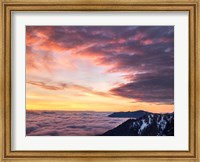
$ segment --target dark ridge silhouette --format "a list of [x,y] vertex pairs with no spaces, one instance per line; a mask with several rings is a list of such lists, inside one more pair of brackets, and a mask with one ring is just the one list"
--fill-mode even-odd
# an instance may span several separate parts
[[125,112],[116,112],[109,115],[108,116],[108,117],[112,117],[127,118],[136,118],[136,119],[148,114],[150,114],[150,112],[145,111],[141,110],[137,110],[139,111],[129,112],[131,111]]
[[174,136],[174,113],[160,114],[156,114],[152,113],[150,114],[149,114],[139,118],[140,119],[130,119],[126,121],[120,125],[115,128],[108,131],[101,135],[104,136]]

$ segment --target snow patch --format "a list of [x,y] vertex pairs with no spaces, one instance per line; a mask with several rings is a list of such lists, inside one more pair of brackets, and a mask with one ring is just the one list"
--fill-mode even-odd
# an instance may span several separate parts
[[148,115],[149,122],[147,123],[151,124],[151,117]]
[[165,129],[167,122],[165,121],[163,116],[162,115],[161,120],[156,124],[158,124],[158,128],[161,128],[162,131]]
[[138,129],[138,134],[141,134],[142,132],[148,125],[143,118],[142,123],[142,124],[139,130]]

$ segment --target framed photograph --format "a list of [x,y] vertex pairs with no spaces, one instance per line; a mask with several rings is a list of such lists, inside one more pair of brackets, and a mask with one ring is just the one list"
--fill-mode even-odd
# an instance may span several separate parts
[[1,0],[2,20],[1,32],[2,38],[0,61],[1,60],[1,114],[1,137],[2,141],[0,154],[2,161],[107,161],[178,161],[199,162],[199,157],[199,112],[199,37],[199,0],[191,1],[187,0],[181,1],[144,0],[114,1],[99,0],[89,1],[39,0],[41,1],[13,0],[9,1]]

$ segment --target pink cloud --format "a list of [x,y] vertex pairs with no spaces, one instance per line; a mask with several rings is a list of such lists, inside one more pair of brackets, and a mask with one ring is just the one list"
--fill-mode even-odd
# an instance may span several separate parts
[[140,43],[144,45],[150,45],[154,43],[153,40],[149,39],[145,39],[147,40],[141,40],[141,42]]
[[136,41],[140,40],[146,36],[146,34],[141,32],[138,32],[138,33],[130,38],[130,40],[132,40]]

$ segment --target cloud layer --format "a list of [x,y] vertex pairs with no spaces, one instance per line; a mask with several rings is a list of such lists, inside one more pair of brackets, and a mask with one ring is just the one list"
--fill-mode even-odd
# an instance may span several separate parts
[[111,118],[107,117],[109,113],[87,112],[74,112],[54,111],[27,111],[26,116],[26,135],[31,136],[90,136],[99,135],[115,127],[124,122],[128,118]]

